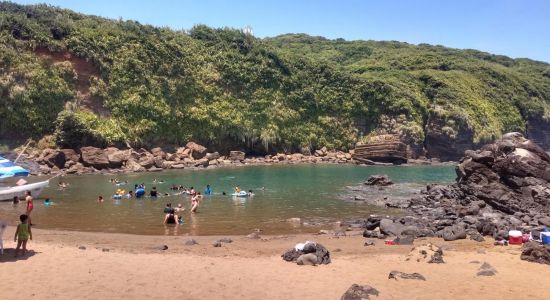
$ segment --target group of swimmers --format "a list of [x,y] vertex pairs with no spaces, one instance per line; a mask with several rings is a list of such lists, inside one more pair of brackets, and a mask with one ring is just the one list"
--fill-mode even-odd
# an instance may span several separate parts
[[[177,207],[172,209],[172,203],[167,203],[164,209],[165,216],[163,224],[183,224],[183,218],[182,213],[186,210],[180,202]],[[203,197],[200,192],[196,192],[191,195],[190,201],[191,199],[191,210],[190,208],[191,213],[196,213],[201,201],[202,201]]]

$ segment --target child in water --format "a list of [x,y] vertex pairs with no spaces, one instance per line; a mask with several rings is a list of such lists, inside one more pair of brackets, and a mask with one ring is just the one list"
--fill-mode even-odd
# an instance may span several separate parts
[[20,215],[20,220],[21,222],[17,227],[14,237],[14,242],[17,241],[17,246],[15,252],[15,256],[16,258],[22,245],[23,252],[23,256],[27,251],[26,246],[28,239],[32,240],[32,235],[31,226],[27,223],[28,219],[28,215],[22,214],[24,215]]

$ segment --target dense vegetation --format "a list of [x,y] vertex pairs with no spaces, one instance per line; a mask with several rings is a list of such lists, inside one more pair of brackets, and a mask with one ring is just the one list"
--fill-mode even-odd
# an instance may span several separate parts
[[[138,24],[134,21],[110,20],[43,5],[25,6],[0,2],[0,134],[39,137],[52,133],[59,146],[124,144],[141,145],[180,144],[193,139],[218,149],[243,147],[251,151],[312,150],[323,146],[342,149],[350,148],[364,135],[398,133],[410,144],[421,144],[431,123],[452,139],[464,129],[473,132],[472,142],[488,141],[510,130],[524,131],[529,119],[550,119],[550,65],[526,59],[513,59],[472,50],[459,50],[436,46],[388,42],[331,40],[303,35],[285,35],[261,40],[234,28],[215,29],[199,25],[186,32]],[[89,79],[84,90],[78,79],[75,63],[49,60],[45,54],[68,53],[92,63],[97,70]]]

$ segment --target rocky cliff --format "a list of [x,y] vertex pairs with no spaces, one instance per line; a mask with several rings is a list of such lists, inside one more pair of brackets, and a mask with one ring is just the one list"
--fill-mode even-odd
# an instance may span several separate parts
[[[482,235],[489,235],[498,239],[506,238],[509,230],[520,230],[526,233],[541,226],[550,226],[550,156],[537,144],[518,133],[508,133],[493,144],[486,145],[476,151],[468,150],[456,168],[457,174],[457,183],[447,186],[429,185],[422,195],[400,204],[410,214],[405,217],[398,217],[387,219],[372,217],[365,221],[366,236],[378,236],[372,230],[379,226],[382,234],[394,235],[439,236],[447,240],[469,237],[476,240],[482,240]],[[391,203],[391,198],[385,202]]]

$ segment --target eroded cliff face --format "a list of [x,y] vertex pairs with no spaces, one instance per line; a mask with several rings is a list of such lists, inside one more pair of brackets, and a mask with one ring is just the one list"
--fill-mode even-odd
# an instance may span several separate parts
[[460,126],[457,131],[457,132],[452,135],[445,131],[445,123],[440,119],[433,118],[427,125],[425,131],[425,140],[424,145],[426,152],[427,158],[437,158],[443,161],[455,161],[461,158],[466,150],[475,149],[479,147],[474,141],[474,133],[471,129]]
[[528,120],[526,134],[527,137],[547,151],[550,151],[550,121],[545,121],[541,119],[532,119],[534,118]]
[[[475,150],[480,148],[484,145],[493,142],[489,141],[483,143],[474,143],[474,137],[475,133],[470,129],[463,126],[460,126],[453,135],[449,135],[445,128],[445,124],[439,119],[431,119],[426,126],[425,131],[424,149],[428,158],[437,158],[443,161],[455,161],[460,159],[466,150]],[[550,151],[550,121],[546,121],[542,119],[530,118],[527,123],[524,135],[540,146],[546,151]],[[417,148],[415,152],[419,152]]]

